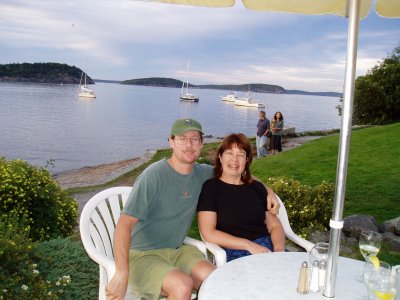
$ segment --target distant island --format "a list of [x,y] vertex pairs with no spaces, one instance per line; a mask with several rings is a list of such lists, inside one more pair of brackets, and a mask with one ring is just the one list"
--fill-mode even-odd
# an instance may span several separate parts
[[[253,83],[237,85],[214,85],[210,84],[204,85],[194,85],[189,83],[190,88],[207,89],[227,90],[231,91],[248,92],[248,91],[262,93],[289,94],[300,94],[305,95],[326,96],[339,97],[343,94],[335,92],[310,92],[298,90],[287,90],[280,86],[276,85],[265,84],[257,83]],[[126,80],[120,82],[121,84],[132,85],[150,86],[163,87],[167,87],[180,88],[183,82],[182,81],[170,78],[154,77],[144,78]],[[100,81],[99,79],[94,81]]]
[[[22,63],[0,64],[0,82],[20,82],[41,83],[64,84],[79,84],[82,76],[82,70],[74,66],[70,66],[66,64],[54,63]],[[95,83],[88,75],[86,80],[88,84],[93,84]]]
[[[64,84],[79,84],[82,76],[82,70],[74,66],[70,66],[66,64],[48,62],[46,63],[22,63],[0,64],[0,82],[20,82],[41,83]],[[202,85],[195,85],[189,83],[189,87],[201,89],[211,89],[244,92],[272,93],[277,94],[295,94],[339,97],[343,94],[334,92],[310,92],[299,90],[287,90],[280,86],[276,85],[257,83],[252,83],[236,85],[216,85],[212,84]],[[133,79],[121,81],[98,79],[93,79],[87,75],[87,84],[93,84],[96,82],[115,83],[119,84],[147,86],[181,88],[183,81],[171,78],[155,77]]]

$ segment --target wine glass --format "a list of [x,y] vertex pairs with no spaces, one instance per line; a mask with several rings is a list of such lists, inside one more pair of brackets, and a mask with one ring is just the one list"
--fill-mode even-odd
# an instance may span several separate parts
[[327,260],[329,247],[329,243],[323,242],[317,242],[313,248],[311,250],[309,254],[309,258],[310,264],[311,266],[313,264],[315,260],[319,263],[323,260],[326,262]]
[[362,231],[359,238],[359,246],[361,253],[366,261],[367,261],[370,256],[375,256],[377,255],[379,251],[381,246],[382,236],[380,233],[372,231]]
[[391,266],[387,263],[383,261],[379,261],[379,265],[378,266],[368,259],[366,263],[365,264],[363,272],[363,278],[366,285],[368,285],[370,278],[376,273],[382,274],[380,275],[382,276],[390,276],[391,274]]
[[368,280],[367,286],[368,288],[368,292],[370,299],[377,300],[393,300],[396,295],[396,282],[395,278],[388,273],[374,272]]

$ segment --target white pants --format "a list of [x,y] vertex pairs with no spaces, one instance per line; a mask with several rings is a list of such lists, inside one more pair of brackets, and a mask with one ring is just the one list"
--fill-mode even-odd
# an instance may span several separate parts
[[256,136],[256,140],[257,156],[258,158],[265,157],[267,153],[267,151],[265,147],[265,145],[268,141],[268,138],[264,135],[260,137],[258,136]]

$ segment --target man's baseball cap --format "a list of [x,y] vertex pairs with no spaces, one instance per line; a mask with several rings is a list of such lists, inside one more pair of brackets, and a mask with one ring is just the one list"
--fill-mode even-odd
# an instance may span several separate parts
[[171,136],[179,136],[189,131],[198,131],[201,135],[205,134],[203,133],[201,124],[197,121],[193,119],[188,118],[186,119],[179,119],[175,121],[172,127],[171,132]]

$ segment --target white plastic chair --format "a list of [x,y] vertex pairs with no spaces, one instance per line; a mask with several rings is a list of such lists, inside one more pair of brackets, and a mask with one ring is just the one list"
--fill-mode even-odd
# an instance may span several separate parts
[[[296,244],[300,246],[306,250],[306,252],[310,252],[312,248],[313,248],[315,244],[302,238],[294,233],[290,225],[288,218],[286,209],[283,203],[280,198],[276,195],[279,202],[281,206],[279,211],[278,216],[283,226],[286,237]],[[208,250],[214,255],[215,265],[218,267],[226,263],[227,259],[226,256],[226,252],[219,246],[215,244],[207,242],[202,238],[206,245]]]
[[[99,280],[99,299],[106,299],[105,292],[105,287],[115,272],[115,265],[113,255],[113,242],[114,230],[119,218],[121,211],[127,200],[132,188],[130,187],[113,187],[102,191],[93,196],[85,205],[81,214],[80,221],[80,232],[82,241],[85,249],[90,258],[99,264],[100,277]],[[186,237],[183,243],[195,246],[207,256],[207,249],[203,242],[187,237]]]

